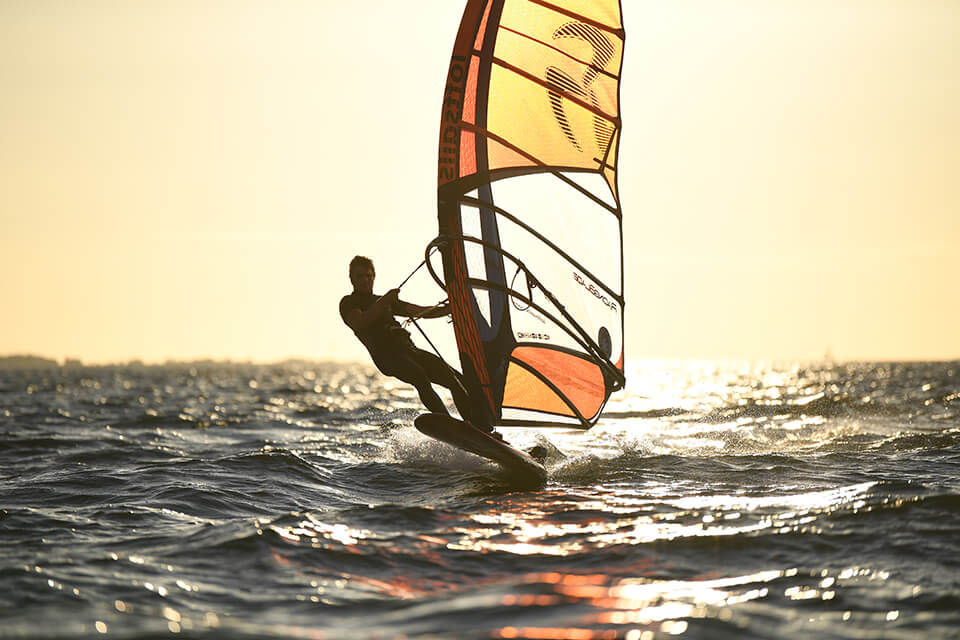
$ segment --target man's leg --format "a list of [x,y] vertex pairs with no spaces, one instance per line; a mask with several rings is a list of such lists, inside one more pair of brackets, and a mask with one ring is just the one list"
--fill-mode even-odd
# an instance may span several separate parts
[[432,387],[430,377],[412,353],[403,353],[401,354],[392,354],[380,367],[382,373],[397,378],[414,386],[417,391],[421,401],[428,410],[434,413],[450,415],[442,400]]
[[454,402],[463,419],[470,422],[476,427],[484,431],[493,431],[492,425],[478,416],[478,411],[473,408],[473,404],[459,373],[446,364],[442,359],[430,352],[418,349],[415,353],[416,359],[428,376],[431,382],[441,385],[450,390],[453,396]]

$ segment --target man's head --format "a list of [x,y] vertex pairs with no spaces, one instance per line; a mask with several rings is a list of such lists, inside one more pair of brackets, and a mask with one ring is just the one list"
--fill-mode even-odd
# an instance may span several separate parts
[[370,258],[358,255],[351,260],[349,268],[349,276],[355,293],[372,293],[373,285],[375,277],[375,272],[373,262]]

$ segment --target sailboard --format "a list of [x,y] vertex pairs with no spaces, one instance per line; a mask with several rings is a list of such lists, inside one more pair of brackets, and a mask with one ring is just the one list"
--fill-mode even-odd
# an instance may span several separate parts
[[474,422],[480,415],[491,425],[590,428],[598,419],[611,394],[624,387],[624,286],[621,207],[616,174],[621,128],[619,90],[625,36],[619,0],[468,0],[456,38],[443,94],[438,161],[438,236],[428,245],[426,262],[433,278],[447,292],[463,377],[474,404]]
[[427,413],[415,418],[415,426],[421,433],[497,463],[511,482],[520,488],[531,489],[541,488],[546,482],[547,472],[543,465],[534,459],[527,453],[520,451],[463,421],[443,414]]

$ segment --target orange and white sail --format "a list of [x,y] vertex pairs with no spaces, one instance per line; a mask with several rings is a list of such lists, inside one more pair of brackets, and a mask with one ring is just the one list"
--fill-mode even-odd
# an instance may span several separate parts
[[617,184],[617,157],[621,130],[619,88],[624,42],[619,0],[468,0],[457,36],[443,96],[438,161],[439,236],[431,245],[440,248],[443,264],[441,281],[449,296],[462,368],[472,394],[481,398],[495,424],[569,425],[587,428],[595,422],[612,392],[623,387],[623,284],[622,215]]

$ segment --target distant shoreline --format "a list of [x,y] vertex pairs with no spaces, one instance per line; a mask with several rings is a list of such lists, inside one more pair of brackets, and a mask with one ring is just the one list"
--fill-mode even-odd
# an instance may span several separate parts
[[[12,355],[10,356],[0,356],[0,369],[35,369],[58,368],[62,365],[56,360],[30,355]],[[63,363],[67,367],[67,363],[73,361],[68,360]]]
[[259,362],[251,360],[238,360],[205,358],[193,359],[171,359],[161,362],[146,363],[139,359],[110,362],[84,362],[80,359],[68,358],[61,361],[51,358],[27,354],[0,355],[0,370],[42,370],[55,369],[111,367],[139,367],[198,366],[249,365],[269,366],[278,365],[293,365],[310,366],[332,364],[350,365],[363,363],[352,361],[317,360],[290,357],[266,362]]
[[[287,366],[310,367],[334,365],[371,367],[370,363],[354,360],[331,360],[290,357],[269,361],[220,359],[210,358],[183,359],[171,358],[164,361],[146,362],[139,359],[108,362],[85,362],[75,358],[58,359],[28,354],[0,355],[0,371],[43,371],[88,368],[120,367],[139,368],[184,367],[249,366]],[[881,365],[960,362],[960,358],[922,359],[834,360],[795,360],[783,359],[757,360],[721,358],[717,359],[701,358],[631,358],[634,363],[650,362],[698,363],[736,363],[746,365],[761,363],[775,363],[805,366],[839,366],[870,364]]]

